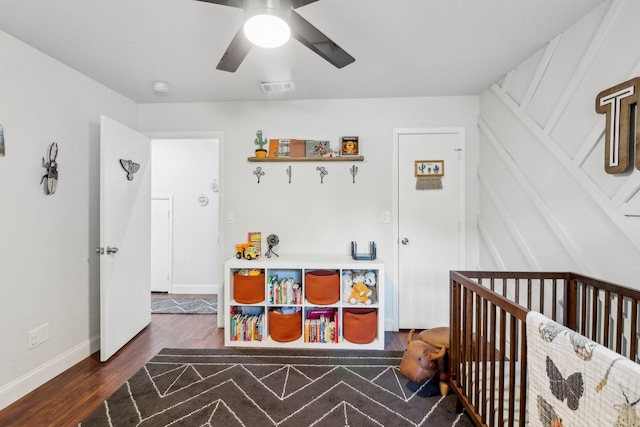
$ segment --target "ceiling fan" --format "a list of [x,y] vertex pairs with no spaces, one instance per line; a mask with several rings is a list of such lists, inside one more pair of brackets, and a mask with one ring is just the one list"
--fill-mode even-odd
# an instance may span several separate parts
[[[341,68],[355,61],[355,59],[313,25],[296,13],[296,9],[319,0],[198,0],[205,2],[238,8],[245,10],[245,15],[249,18],[257,14],[265,14],[277,16],[287,22],[291,32],[291,36],[336,67]],[[216,68],[224,71],[235,72],[249,52],[253,44],[246,36],[242,26],[235,35]]]

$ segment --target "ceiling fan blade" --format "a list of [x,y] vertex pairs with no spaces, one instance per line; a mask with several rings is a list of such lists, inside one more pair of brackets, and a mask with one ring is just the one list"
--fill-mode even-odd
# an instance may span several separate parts
[[243,1],[241,0],[197,0],[199,1],[211,3],[216,4],[233,7],[239,8],[243,8]]
[[295,39],[338,68],[342,68],[347,65],[355,61],[355,59],[334,42],[321,32],[314,26],[303,18],[292,9],[290,12],[290,24],[292,35]]
[[235,72],[249,52],[253,44],[248,40],[244,34],[242,26],[235,35],[221,59],[216,68],[220,70],[231,72]]
[[[307,5],[315,2],[319,0],[291,0],[291,4],[294,9]],[[205,0],[200,0],[203,1],[207,1]]]

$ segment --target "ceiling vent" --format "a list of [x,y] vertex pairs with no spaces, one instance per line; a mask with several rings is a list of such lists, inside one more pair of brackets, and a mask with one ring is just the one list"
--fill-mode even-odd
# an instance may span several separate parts
[[291,82],[277,82],[273,83],[267,82],[261,82],[260,85],[264,93],[275,93],[293,91],[294,89],[294,84]]

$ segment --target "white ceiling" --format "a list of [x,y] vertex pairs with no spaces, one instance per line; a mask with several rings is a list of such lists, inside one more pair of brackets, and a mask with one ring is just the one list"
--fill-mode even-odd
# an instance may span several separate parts
[[[0,29],[139,103],[284,99],[353,98],[455,95],[476,95],[596,7],[611,0],[321,0],[297,9],[299,13],[354,57],[356,61],[342,69],[337,69],[292,38],[284,47],[270,50],[254,46],[235,74],[216,70],[216,65],[243,21],[243,10],[192,0],[0,0]],[[287,93],[264,95],[258,83],[291,80],[297,89]],[[154,93],[151,83],[157,80],[168,81],[172,90],[167,94]]]

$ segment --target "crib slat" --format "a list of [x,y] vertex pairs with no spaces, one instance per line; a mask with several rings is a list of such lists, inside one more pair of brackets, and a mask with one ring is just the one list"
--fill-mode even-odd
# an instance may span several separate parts
[[611,294],[609,290],[605,290],[604,294],[603,321],[604,326],[603,335],[603,344],[609,348],[610,343],[609,338],[609,321],[611,313]]
[[496,306],[492,304],[491,306],[490,319],[490,333],[491,339],[489,340],[492,344],[489,349],[490,351],[490,355],[488,359],[490,375],[489,402],[489,425],[493,427],[495,420],[494,421],[495,413],[495,387],[491,386],[496,383],[495,370],[496,350],[495,346],[496,340]]
[[500,328],[499,345],[500,352],[498,360],[499,368],[499,375],[498,406],[498,425],[504,425],[504,403],[505,399],[504,396],[505,386],[504,388],[505,380],[505,365],[506,343],[506,319],[505,310],[501,309],[499,311],[499,326]]
[[557,322],[557,310],[556,305],[557,307],[556,301],[558,301],[557,296],[557,288],[558,284],[557,279],[553,279],[552,282],[552,297],[551,301],[552,307],[552,319]]
[[[484,381],[486,381],[487,375],[487,365],[486,361],[489,360],[487,356],[488,352],[487,340],[488,322],[489,321],[488,314],[489,305],[487,300],[483,298],[483,312],[482,319],[483,322],[481,331],[482,335],[482,356],[478,359],[478,363],[482,362],[481,367],[482,373],[483,383],[477,386],[480,387],[481,393],[480,392],[481,397],[480,404],[477,405],[477,407],[485,408],[485,404],[483,403],[487,401],[487,387],[484,386]],[[483,414],[483,419],[486,420],[484,417],[484,411]],[[479,370],[478,368],[475,369]]]
[[592,318],[591,325],[591,339],[598,342],[598,327],[597,322],[599,318],[598,313],[598,291],[593,287],[591,297],[591,314]]
[[587,287],[584,283],[580,283],[581,292],[580,293],[580,308],[581,306],[580,315],[581,321],[580,326],[580,330],[577,332],[583,333],[586,329],[586,322],[587,318],[586,313],[587,313],[586,309],[587,305]]
[[617,312],[616,331],[615,335],[616,347],[616,352],[621,354],[622,342],[622,336],[623,314],[623,309],[624,299],[622,295],[618,294],[617,297],[618,301]]
[[516,355],[517,339],[516,318],[512,316],[509,316],[510,320],[509,327],[509,388],[510,392],[508,396],[508,425],[514,425],[514,413],[515,397],[513,391],[517,389],[515,386],[516,382],[515,369],[518,359]]
[[635,362],[638,362],[637,357],[637,333],[638,311],[638,300],[631,298],[631,321],[630,344],[630,348],[628,357]]
[[472,345],[473,349],[474,373],[474,380],[473,401],[476,406],[480,401],[480,388],[481,384],[480,379],[480,371],[479,367],[480,359],[480,355],[479,350],[481,337],[478,328],[481,324],[483,313],[483,299],[480,295],[476,294],[475,311],[476,316],[475,321],[475,326],[473,329],[476,333],[475,346]]
[[520,353],[521,357],[519,358],[520,364],[520,387],[519,391],[520,395],[519,408],[519,426],[524,427],[525,425],[526,404],[527,380],[527,357],[526,322],[520,321],[521,326],[520,335],[521,342],[520,345]]

